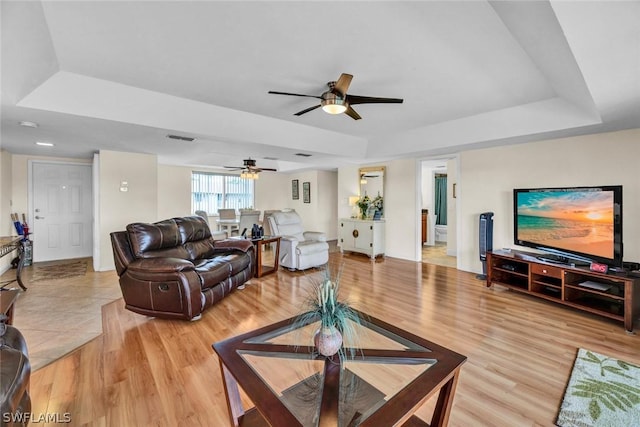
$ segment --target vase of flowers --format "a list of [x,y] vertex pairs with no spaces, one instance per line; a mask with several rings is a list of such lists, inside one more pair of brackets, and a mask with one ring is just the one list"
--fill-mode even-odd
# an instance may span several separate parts
[[[340,284],[341,269],[335,278],[331,278],[330,269],[326,268],[320,281],[314,288],[306,303],[306,311],[300,315],[296,321],[302,324],[308,324],[318,320],[320,324],[313,338],[315,348],[318,353],[326,357],[333,357],[337,353],[342,361],[346,356],[343,347],[343,341],[347,341],[353,344],[357,341],[356,325],[361,322],[358,313],[347,303],[338,299]],[[354,352],[355,345],[351,345],[351,352]]]
[[368,211],[371,205],[371,200],[366,194],[358,200],[357,205],[360,210],[361,214],[361,219],[366,219]]

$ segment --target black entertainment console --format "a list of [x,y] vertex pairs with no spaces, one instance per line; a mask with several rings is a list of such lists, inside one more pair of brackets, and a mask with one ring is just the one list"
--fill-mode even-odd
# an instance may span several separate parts
[[640,315],[640,278],[632,274],[622,273],[609,274],[592,271],[588,268],[572,265],[573,260],[569,259],[567,264],[560,264],[556,261],[550,262],[541,260],[539,254],[511,250],[507,251],[487,251],[487,287],[497,284],[505,286],[512,290],[524,293],[622,322],[627,332],[632,333],[635,322]]

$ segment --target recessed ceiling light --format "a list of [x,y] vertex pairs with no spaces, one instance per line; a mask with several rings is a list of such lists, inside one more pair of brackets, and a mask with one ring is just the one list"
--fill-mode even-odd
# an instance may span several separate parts
[[36,145],[42,146],[53,147],[54,145],[53,143],[47,142],[42,142],[38,141],[37,143],[36,141]]
[[34,122],[28,121],[20,121],[19,124],[21,126],[35,128],[39,127],[38,126],[38,124]]

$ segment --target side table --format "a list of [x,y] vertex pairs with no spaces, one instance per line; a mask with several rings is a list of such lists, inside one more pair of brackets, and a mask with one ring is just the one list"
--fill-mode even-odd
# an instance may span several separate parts
[[[256,265],[254,273],[254,277],[258,278],[277,271],[279,267],[279,252],[281,236],[265,236],[258,238],[240,237],[231,237],[231,239],[244,239],[251,240],[254,246],[256,254]],[[274,262],[272,266],[268,265],[263,265],[263,249],[272,244],[275,244]]]
[[7,318],[6,324],[11,325],[13,322],[13,314],[14,304],[20,292],[19,290],[15,289],[8,290],[6,289],[0,289],[0,314],[6,314]]
[[27,289],[21,279],[21,274],[25,261],[25,246],[22,241],[24,236],[0,236],[0,258],[11,253],[16,249],[18,250],[18,262],[16,275],[15,279],[4,282],[0,282],[0,288],[3,288],[16,281],[25,292]]
[[[279,252],[281,236],[266,236],[256,239],[251,239],[256,249],[256,266],[255,277],[259,278],[265,275],[273,273],[277,271],[279,267]],[[275,243],[275,249],[273,266],[267,266],[262,264],[262,252],[263,246],[270,245]]]

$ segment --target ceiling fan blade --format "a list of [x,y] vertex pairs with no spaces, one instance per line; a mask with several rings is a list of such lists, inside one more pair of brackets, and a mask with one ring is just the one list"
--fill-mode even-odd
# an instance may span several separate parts
[[233,170],[239,170],[244,169],[243,167],[229,166],[222,166],[225,168]]
[[305,97],[309,97],[321,99],[321,97],[320,96],[312,95],[300,94],[284,92],[274,91],[268,91],[269,94],[287,95],[292,96]]
[[378,103],[403,103],[403,99],[395,98],[372,97],[364,96],[351,95],[347,95],[347,101],[353,105],[357,104]]
[[347,93],[348,88],[352,80],[353,76],[353,75],[342,73],[340,77],[337,81],[333,89],[337,92],[344,98]]
[[269,168],[259,168],[258,171],[277,171],[277,169]]
[[314,106],[298,112],[293,115],[299,116],[306,113],[316,109],[322,106],[319,104]]
[[360,120],[361,118],[361,117],[350,105],[345,112],[345,114],[346,114],[355,120]]

